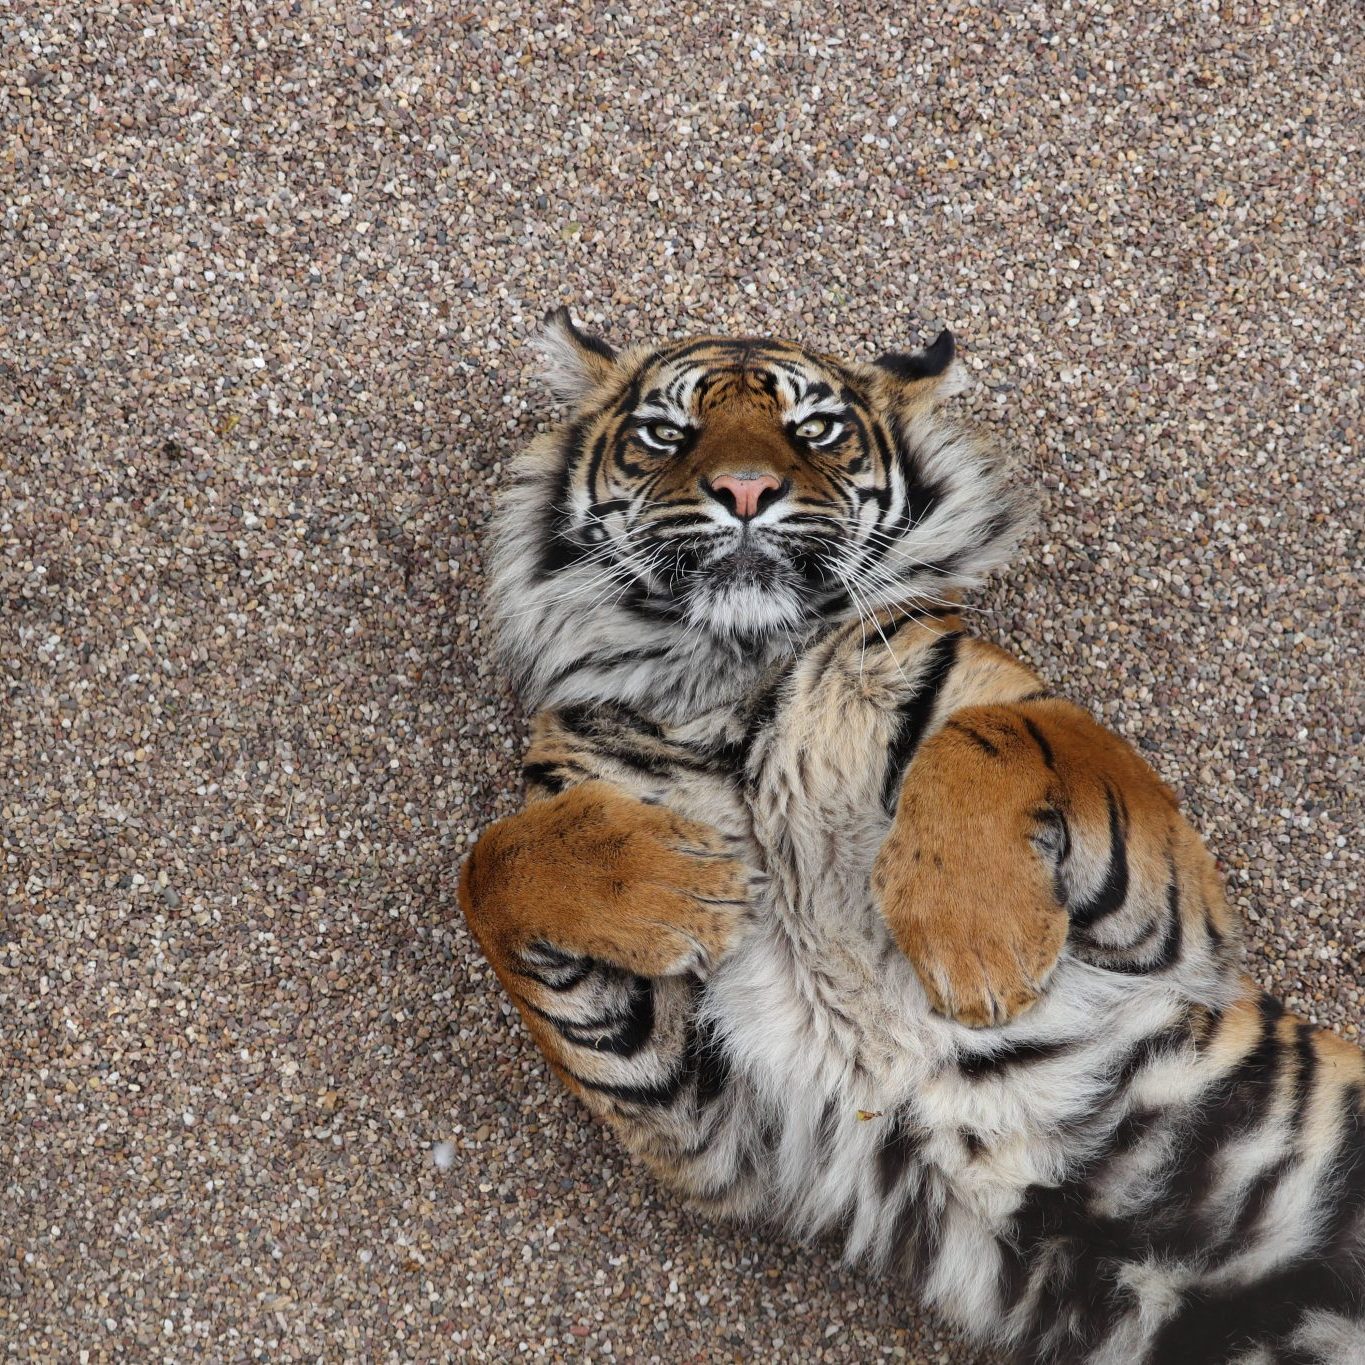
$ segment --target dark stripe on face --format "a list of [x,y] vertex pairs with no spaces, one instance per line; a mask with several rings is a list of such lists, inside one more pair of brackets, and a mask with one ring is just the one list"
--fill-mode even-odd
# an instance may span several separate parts
[[580,420],[570,424],[561,443],[553,493],[545,505],[540,537],[541,551],[538,573],[542,580],[550,578],[581,560],[587,551],[572,539],[570,522],[563,510],[568,500],[573,468],[582,453],[579,448],[586,424]]
[[888,751],[882,790],[882,805],[888,814],[894,814],[905,773],[921,741],[932,716],[939,693],[955,665],[961,632],[951,632],[943,635],[929,648],[917,691],[899,706]]
[[906,507],[898,529],[902,531],[913,529],[931,513],[943,497],[943,490],[940,485],[925,480],[920,469],[918,457],[901,432],[894,432],[897,460],[905,485]]
[[640,404],[640,397],[645,377],[657,361],[659,352],[654,352],[644,360],[623,387],[621,394],[613,409],[613,415],[617,417],[624,416],[634,411]]

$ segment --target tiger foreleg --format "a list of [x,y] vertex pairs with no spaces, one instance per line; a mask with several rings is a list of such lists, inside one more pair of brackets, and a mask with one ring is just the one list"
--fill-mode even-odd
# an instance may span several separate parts
[[999,1025],[1027,1009],[1042,993],[1065,948],[1099,966],[1130,973],[1166,971],[1180,953],[1187,924],[1217,944],[1229,927],[1212,861],[1179,813],[1172,794],[1132,748],[1073,704],[1051,699],[961,708],[920,750],[907,771],[892,826],[874,864],[874,886],[891,933],[914,966],[934,1008],[971,1026]]

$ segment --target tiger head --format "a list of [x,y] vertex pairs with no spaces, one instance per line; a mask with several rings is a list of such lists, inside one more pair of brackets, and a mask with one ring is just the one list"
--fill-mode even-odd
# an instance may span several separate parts
[[527,699],[534,707],[579,700],[618,700],[677,717],[740,690],[781,655],[798,649],[822,626],[888,609],[936,605],[1005,562],[1027,520],[1023,501],[1007,484],[1001,462],[941,413],[941,404],[965,385],[949,331],[920,351],[884,354],[872,364],[847,364],[787,341],[709,337],[621,351],[578,329],[562,307],[549,315],[538,342],[547,381],[569,410],[566,421],[534,442],[514,468],[495,529],[492,595],[503,647]]

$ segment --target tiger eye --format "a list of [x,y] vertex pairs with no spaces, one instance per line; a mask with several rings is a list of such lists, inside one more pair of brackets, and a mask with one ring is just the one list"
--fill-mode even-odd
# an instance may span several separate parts
[[682,442],[684,438],[684,432],[674,425],[666,423],[651,423],[648,428],[649,433],[656,440],[666,444],[676,444]]
[[796,436],[806,440],[817,440],[826,435],[832,426],[831,419],[824,417],[811,417],[802,422],[796,429]]

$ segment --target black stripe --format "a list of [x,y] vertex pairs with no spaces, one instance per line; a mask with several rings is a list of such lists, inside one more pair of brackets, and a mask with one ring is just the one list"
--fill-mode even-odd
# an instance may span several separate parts
[[1246,1249],[1257,1225],[1284,1176],[1297,1164],[1297,1158],[1291,1154],[1285,1154],[1262,1170],[1255,1178],[1245,1194],[1241,1208],[1226,1237],[1225,1255],[1233,1256]]
[[676,1100],[681,1092],[687,1078],[686,1068],[680,1068],[662,1081],[654,1085],[615,1084],[593,1081],[564,1067],[564,1073],[582,1087],[624,1103],[653,1107],[665,1106]]
[[1314,1041],[1317,1030],[1304,1020],[1298,1020],[1296,1028],[1295,1053],[1298,1066],[1296,1075],[1290,1120],[1291,1132],[1296,1140],[1301,1132],[1311,1106],[1319,1067],[1319,1060]]
[[[1359,1270],[1347,1261],[1310,1256],[1294,1260],[1247,1284],[1220,1292],[1212,1290],[1190,1290],[1178,1313],[1161,1327],[1147,1359],[1148,1365],[1190,1365],[1194,1362],[1224,1362],[1260,1345],[1289,1348],[1288,1340],[1312,1310],[1323,1311],[1358,1320],[1361,1300]],[[1326,1358],[1310,1357],[1315,1362]]]
[[999,1076],[1014,1066],[1025,1065],[1048,1060],[1071,1050],[1073,1044],[1064,1040],[1038,1040],[1010,1043],[991,1053],[960,1055],[957,1062],[957,1069],[962,1076],[973,1081]]
[[[900,431],[895,430],[893,436],[896,458],[905,486],[906,505],[902,515],[893,527],[886,528],[888,534],[898,537],[917,526],[930,515],[947,494],[943,483],[929,481],[925,478],[920,458]],[[870,428],[877,436],[879,444],[884,440],[879,423]]]
[[886,1198],[900,1182],[907,1168],[920,1151],[924,1138],[923,1130],[916,1125],[904,1113],[897,1113],[892,1117],[877,1153],[877,1164],[881,1196]]
[[[708,1019],[690,1028],[684,1052],[684,1067],[696,1077],[696,1097],[698,1104],[704,1107],[713,1103],[722,1096],[729,1087],[732,1075],[731,1061],[722,1040]],[[689,1009],[689,1017],[695,1014],[697,1000],[702,988],[699,983],[693,993]]]
[[566,1040],[575,1046],[612,1056],[627,1057],[635,1055],[650,1041],[654,1030],[655,1012],[653,984],[648,978],[632,978],[628,987],[628,1000],[625,1011],[604,1016],[599,1020],[581,1021],[566,1019],[543,1010],[529,1001],[524,1002],[531,1011],[555,1027]]
[[1175,1146],[1162,1172],[1161,1188],[1153,1193],[1147,1211],[1150,1222],[1146,1232],[1155,1255],[1177,1259],[1195,1252],[1206,1243],[1211,1231],[1205,1204],[1216,1183],[1222,1152],[1228,1142],[1234,1141],[1263,1121],[1275,1095],[1277,1078],[1286,1053],[1278,1037],[1278,1022],[1284,1011],[1282,1004],[1265,994],[1258,1003],[1261,1022],[1259,1039],[1227,1076],[1210,1086],[1203,1104],[1178,1132]]
[[944,728],[955,730],[965,735],[978,747],[990,756],[999,757],[999,748],[992,742],[971,727],[957,720],[950,720]]
[[1224,946],[1224,936],[1215,923],[1213,913],[1213,908],[1207,899],[1202,899],[1203,914],[1206,933],[1215,954]]
[[835,1099],[832,1097],[826,1100],[816,1127],[815,1141],[818,1158],[822,1165],[827,1161],[832,1150],[837,1129],[838,1105]]
[[1088,927],[1119,910],[1127,898],[1129,879],[1125,834],[1118,801],[1113,789],[1106,784],[1106,796],[1109,818],[1110,852],[1105,875],[1100,886],[1094,894],[1070,909],[1073,924],[1083,927]]
[[594,442],[585,477],[584,482],[590,497],[595,499],[601,467],[608,443],[608,431],[602,431]]
[[522,777],[527,784],[542,787],[556,794],[564,791],[568,784],[567,780],[558,765],[546,762],[529,762],[522,765]]
[[752,705],[745,720],[745,730],[740,745],[743,757],[740,767],[741,771],[747,768],[750,755],[759,738],[772,722],[783,699],[791,675],[779,675],[767,683]]
[[514,968],[517,974],[535,982],[550,990],[557,992],[566,992],[580,986],[594,968],[592,960],[584,958],[571,968],[567,976],[551,978],[522,962]]
[[1043,757],[1045,764],[1050,770],[1055,768],[1054,755],[1052,747],[1035,722],[1025,715],[1021,719],[1026,729],[1037,745]]
[[586,738],[611,737],[636,738],[642,735],[652,739],[664,739],[664,733],[659,725],[620,703],[575,703],[558,709],[555,713],[568,729]]
[[940,1191],[923,1188],[911,1189],[904,1194],[891,1234],[891,1244],[894,1267],[899,1274],[912,1284],[929,1270],[937,1258],[942,1238],[943,1215],[941,1206],[945,1199]]
[[1180,953],[1183,939],[1183,923],[1177,872],[1172,861],[1167,896],[1167,908],[1168,924],[1165,938],[1155,958],[1148,965],[1147,970],[1154,972],[1166,971],[1175,963]]
[[1155,974],[1169,969],[1177,960],[1183,940],[1183,932],[1177,876],[1172,865],[1167,891],[1165,917],[1165,933],[1155,956],[1141,961],[1136,956],[1156,932],[1162,921],[1156,918],[1140,936],[1126,947],[1097,944],[1088,934],[1080,933],[1074,937],[1085,946],[1084,958],[1105,970],[1128,975]]
[[1115,1073],[1114,1088],[1117,1093],[1125,1092],[1138,1073],[1158,1058],[1181,1049],[1190,1039],[1189,1022],[1183,1018],[1157,1032],[1146,1036],[1132,1048]]
[[589,419],[578,419],[566,428],[559,448],[559,465],[556,472],[554,488],[543,509],[539,540],[541,551],[537,572],[540,579],[544,580],[554,576],[582,559],[587,551],[569,536],[570,521],[562,510],[568,498],[572,470],[582,453],[579,445]]
[[552,690],[578,671],[584,668],[607,670],[634,663],[655,661],[666,656],[670,651],[671,645],[642,647],[604,656],[589,653],[576,658],[556,671],[544,685],[546,690]]
[[961,632],[944,633],[928,648],[917,691],[899,706],[888,751],[882,790],[882,805],[889,815],[894,813],[904,775],[917,750],[932,716],[941,689],[955,665]]

